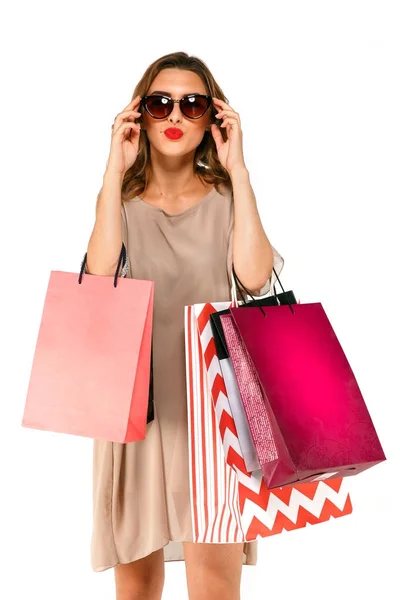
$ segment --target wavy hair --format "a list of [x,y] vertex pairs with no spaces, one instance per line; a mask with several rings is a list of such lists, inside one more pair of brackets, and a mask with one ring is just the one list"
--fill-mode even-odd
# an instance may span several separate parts
[[[149,65],[141,79],[135,88],[131,100],[138,96],[144,97],[148,91],[154,79],[161,70],[168,68],[175,68],[192,71],[198,74],[205,86],[207,94],[220,99],[228,103],[220,87],[204,62],[196,56],[190,56],[184,52],[175,52],[163,56]],[[226,185],[231,188],[232,186],[229,174],[225,168],[220,163],[216,149],[215,142],[210,131],[206,129],[203,139],[196,149],[193,162],[194,173],[205,183],[213,183],[219,193],[219,185]],[[122,185],[121,196],[123,202],[129,200],[142,193],[146,188],[151,170],[151,163],[150,144],[146,131],[141,128],[139,143],[138,154],[135,162],[125,173]],[[222,120],[215,118],[216,110],[212,104],[210,125]],[[225,142],[227,138],[226,129],[219,129]],[[143,124],[142,116],[136,122]]]

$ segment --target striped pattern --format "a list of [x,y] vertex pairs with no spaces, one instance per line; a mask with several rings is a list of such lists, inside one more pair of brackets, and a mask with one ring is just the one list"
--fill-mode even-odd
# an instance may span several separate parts
[[209,318],[212,312],[223,310],[232,306],[231,301],[185,306],[185,335],[189,444],[190,481],[193,540],[197,542],[221,543],[249,541],[318,523],[352,513],[351,501],[342,479],[338,479],[294,485],[268,491],[260,471],[248,472],[241,451],[216,351]]
[[235,470],[226,463],[215,413],[213,409],[197,326],[196,316],[193,306],[185,307],[185,333],[188,400],[189,448],[190,479],[193,537],[195,542],[240,542],[245,540],[242,530],[238,498],[238,482]]

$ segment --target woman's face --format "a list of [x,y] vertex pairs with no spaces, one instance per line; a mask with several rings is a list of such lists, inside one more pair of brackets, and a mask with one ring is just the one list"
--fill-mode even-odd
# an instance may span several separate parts
[[[190,119],[181,112],[179,103],[174,103],[174,108],[170,115],[162,119],[154,119],[142,107],[143,123],[151,146],[165,156],[182,156],[196,149],[203,139],[205,130],[211,120],[212,104],[203,116],[197,119]],[[200,77],[195,72],[173,68],[163,69],[156,77],[145,95],[162,92],[175,100],[187,94],[192,93],[207,94],[208,93]],[[180,129],[183,133],[182,137],[170,139],[164,132],[170,127]]]

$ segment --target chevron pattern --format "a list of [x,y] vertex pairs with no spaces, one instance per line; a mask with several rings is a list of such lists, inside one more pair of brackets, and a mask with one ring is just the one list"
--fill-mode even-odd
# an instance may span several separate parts
[[260,471],[248,472],[241,451],[236,428],[230,407],[210,325],[210,314],[232,307],[232,302],[218,302],[185,306],[185,334],[189,443],[191,503],[194,541],[215,543],[249,541],[323,522],[352,513],[351,499],[342,478],[293,485],[268,491]]

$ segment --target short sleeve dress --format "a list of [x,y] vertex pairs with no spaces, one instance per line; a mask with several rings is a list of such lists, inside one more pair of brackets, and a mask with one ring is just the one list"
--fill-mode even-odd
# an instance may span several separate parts
[[[196,204],[177,214],[170,214],[144,201],[138,196],[121,204],[123,236],[129,259],[127,277],[154,280],[153,345],[154,420],[147,425],[146,439],[124,444],[94,439],[93,454],[93,525],[91,545],[92,569],[97,572],[142,558],[163,547],[165,561],[184,560],[182,541],[193,541],[190,502],[187,407],[184,329],[184,305],[212,301],[228,301],[231,297],[231,277],[234,210],[232,190],[226,185],[221,185],[218,192],[215,186]],[[255,565],[257,561],[257,541],[244,542],[243,565]],[[283,258],[273,246],[275,271],[279,274],[283,266]],[[256,295],[268,294],[269,280]]]

